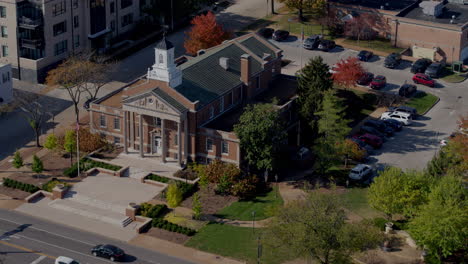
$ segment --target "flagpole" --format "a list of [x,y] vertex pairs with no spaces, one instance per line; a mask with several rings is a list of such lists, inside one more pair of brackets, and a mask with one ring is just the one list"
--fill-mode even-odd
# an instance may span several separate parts
[[303,50],[303,45],[302,47],[304,40],[304,33],[303,24],[301,24],[301,41],[300,46],[301,44],[300,49],[300,69],[302,69],[303,65],[303,60],[302,56]]
[[80,163],[79,146],[79,124],[77,121],[76,126],[76,137],[77,141],[76,139],[77,145],[77,170],[78,168],[77,172],[79,177],[80,175]]

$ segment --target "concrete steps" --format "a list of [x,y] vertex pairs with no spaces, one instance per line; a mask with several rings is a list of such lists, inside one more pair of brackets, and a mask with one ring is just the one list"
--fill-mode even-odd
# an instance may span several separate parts
[[92,207],[98,208],[102,210],[111,211],[120,214],[124,214],[125,212],[125,207],[120,205],[113,204],[100,200],[83,195],[71,192],[69,192],[65,195],[64,200],[72,200],[77,203],[80,203],[87,206]]
[[78,202],[77,202],[72,199],[65,199],[61,200],[55,200],[50,202],[48,205],[54,208],[86,217],[104,222],[122,227],[124,227],[132,223],[132,219],[131,219],[123,214],[124,210],[121,214],[108,210],[104,210],[100,208],[91,206]]
[[129,167],[128,170],[128,176],[131,178],[135,179],[140,180],[146,176],[151,173],[152,172],[150,172],[146,170],[135,167]]

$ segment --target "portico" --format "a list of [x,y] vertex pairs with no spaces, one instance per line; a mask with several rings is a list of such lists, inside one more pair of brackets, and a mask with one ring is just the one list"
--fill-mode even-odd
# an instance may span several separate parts
[[179,165],[186,163],[188,150],[188,128],[187,109],[182,105],[175,101],[171,101],[169,97],[161,90],[157,88],[148,92],[124,99],[122,108],[123,112],[124,127],[123,140],[124,150],[127,154],[130,149],[138,151],[141,157],[150,156],[155,156],[160,157],[164,164],[168,158],[176,160]]

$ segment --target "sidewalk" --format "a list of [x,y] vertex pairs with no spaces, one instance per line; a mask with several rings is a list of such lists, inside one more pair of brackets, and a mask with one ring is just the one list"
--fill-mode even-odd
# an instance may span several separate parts
[[224,257],[187,247],[164,240],[149,236],[145,235],[139,235],[133,239],[129,241],[130,244],[142,247],[148,249],[158,251],[176,257],[193,262],[203,264],[240,264],[246,262],[242,262]]

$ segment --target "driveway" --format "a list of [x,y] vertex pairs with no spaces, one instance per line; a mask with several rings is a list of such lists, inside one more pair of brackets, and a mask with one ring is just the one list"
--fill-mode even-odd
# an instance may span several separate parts
[[[439,148],[439,141],[452,133],[457,127],[457,121],[460,115],[466,115],[468,111],[468,96],[467,81],[456,84],[446,83],[438,79],[439,85],[435,88],[418,85],[418,90],[429,92],[440,97],[440,101],[427,113],[419,118],[410,126],[405,128],[387,141],[371,160],[376,166],[391,165],[406,169],[423,169]],[[292,62],[281,71],[287,74],[294,75],[301,67],[301,60],[304,66],[311,57],[321,56],[327,64],[332,65],[336,63],[341,59],[345,59],[351,56],[356,56],[358,52],[353,50],[338,47],[330,52],[313,51],[302,49],[300,40],[292,38],[286,42],[278,42],[270,40],[276,45],[283,49],[284,58]],[[371,62],[363,62],[364,69],[374,73],[386,76],[388,84],[382,91],[397,92],[400,85],[406,82],[412,83],[413,74],[409,72],[410,63],[406,61],[402,63],[398,69],[388,69],[383,66],[383,57],[374,56]]]

